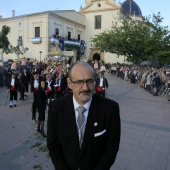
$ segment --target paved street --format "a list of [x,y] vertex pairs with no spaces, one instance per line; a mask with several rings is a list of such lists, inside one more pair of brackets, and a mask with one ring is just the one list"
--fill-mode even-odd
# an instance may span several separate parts
[[[109,88],[107,92],[107,97],[112,99],[118,102],[120,106],[120,111],[122,128],[121,135],[121,144],[116,161],[111,170],[170,170],[170,102],[158,96],[153,96],[138,86],[106,73],[106,76],[109,82]],[[36,123],[31,120],[31,113],[32,96],[31,92],[25,101],[18,101],[18,106],[15,108],[10,108],[8,103],[5,108],[6,92],[6,88],[0,88],[0,170],[54,170],[53,166],[47,152],[46,144],[46,140],[41,137],[36,131]]]

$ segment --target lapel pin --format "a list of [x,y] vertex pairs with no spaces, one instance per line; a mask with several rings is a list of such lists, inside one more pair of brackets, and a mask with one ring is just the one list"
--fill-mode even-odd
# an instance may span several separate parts
[[97,126],[99,124],[96,122],[95,121],[94,126]]

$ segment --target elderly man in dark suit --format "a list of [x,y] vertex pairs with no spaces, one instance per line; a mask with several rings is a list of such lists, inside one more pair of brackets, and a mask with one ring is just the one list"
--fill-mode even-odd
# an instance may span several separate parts
[[119,149],[120,137],[120,126],[119,105],[114,101],[98,96],[94,94],[95,88],[95,82],[94,71],[92,67],[87,63],[83,62],[79,62],[72,66],[69,73],[68,82],[69,88],[73,90],[73,95],[69,95],[55,100],[50,103],[48,116],[47,137],[47,146],[49,150],[49,153],[56,170],[109,170],[114,163],[116,158],[117,153]]

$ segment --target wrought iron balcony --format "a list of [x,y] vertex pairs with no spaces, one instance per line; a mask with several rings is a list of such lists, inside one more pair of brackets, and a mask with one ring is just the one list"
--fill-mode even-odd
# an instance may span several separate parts
[[41,37],[35,37],[31,39],[31,42],[35,44],[40,44],[42,41]]
[[[80,42],[71,40],[64,40],[64,44],[68,44],[76,46],[80,46]],[[50,43],[56,43],[54,42],[59,41],[59,39],[57,38],[52,37],[50,40]],[[86,43],[84,46],[86,47]]]

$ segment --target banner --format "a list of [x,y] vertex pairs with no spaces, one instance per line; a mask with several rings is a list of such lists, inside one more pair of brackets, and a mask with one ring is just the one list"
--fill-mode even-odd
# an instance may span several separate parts
[[84,55],[85,46],[84,45],[84,41],[81,41],[80,46],[80,51],[81,55]]
[[63,52],[64,50],[64,40],[63,39],[59,39],[59,47]]

